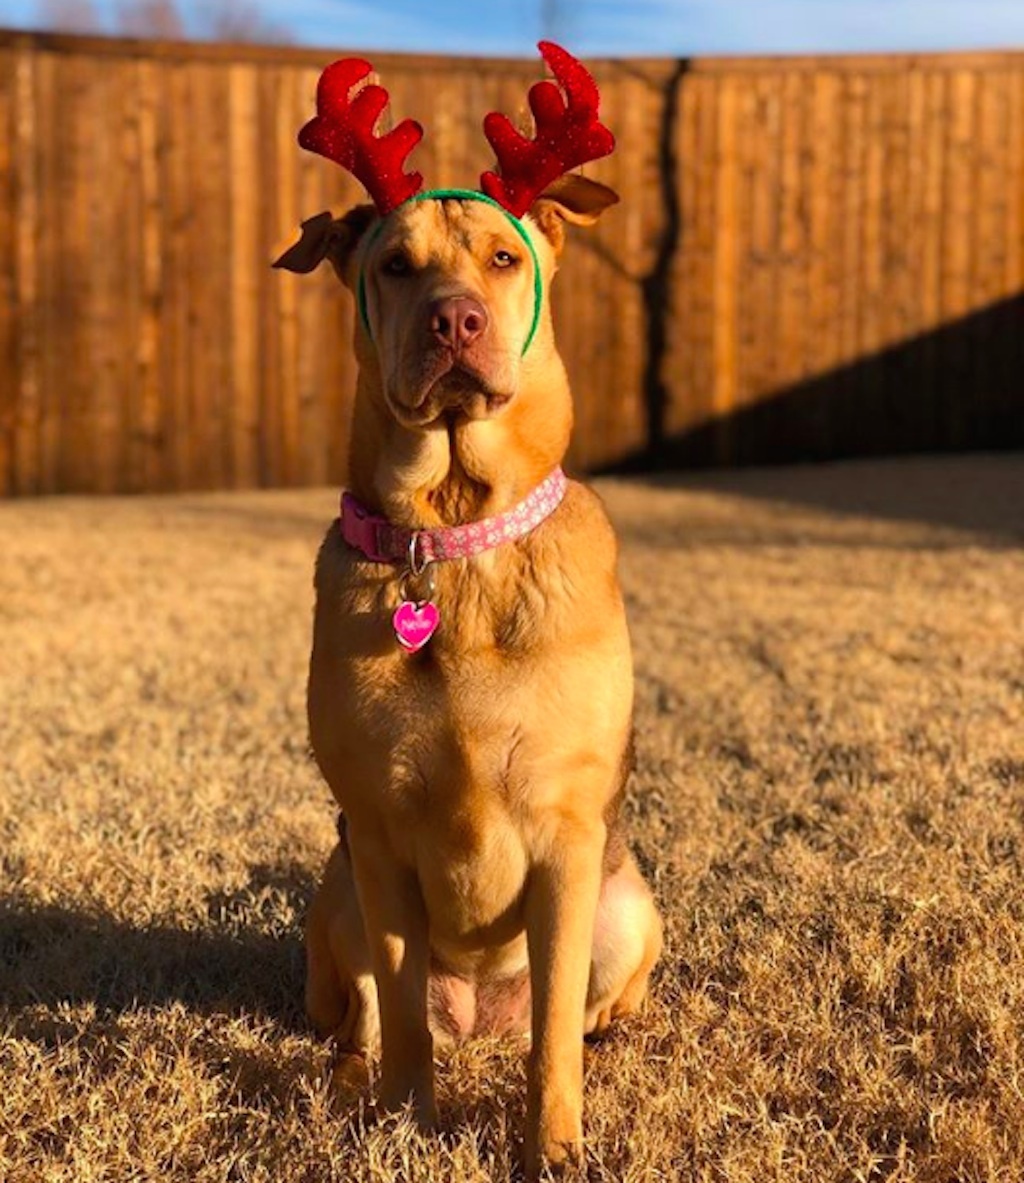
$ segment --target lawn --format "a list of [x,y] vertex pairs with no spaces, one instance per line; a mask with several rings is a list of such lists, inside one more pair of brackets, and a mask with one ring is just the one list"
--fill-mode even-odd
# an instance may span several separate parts
[[[667,918],[667,946],[646,1011],[587,1052],[586,1116],[591,1180],[756,1183],[1021,1181],[1024,1156],[1024,455],[865,462],[599,485],[618,527],[636,655],[638,764],[626,805],[636,849]],[[443,1131],[424,1139],[401,1118],[331,1115],[325,1085],[329,1057],[307,1029],[301,1012],[303,915],[334,833],[333,805],[308,756],[303,702],[315,549],[336,497],[321,490],[120,499],[50,499],[0,504],[0,1080],[0,1176],[9,1183],[44,1181],[498,1181],[517,1177],[525,1079],[521,1048],[492,1041],[464,1046],[439,1064]]]

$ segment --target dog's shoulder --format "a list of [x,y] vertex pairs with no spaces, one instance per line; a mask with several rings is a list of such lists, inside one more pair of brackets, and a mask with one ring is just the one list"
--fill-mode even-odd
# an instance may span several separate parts
[[569,479],[566,483],[566,491],[562,507],[570,514],[580,519],[591,520],[599,520],[611,530],[609,518],[603,500],[593,486],[578,479]]
[[617,548],[615,535],[600,497],[590,487],[572,480],[558,509],[497,566],[480,602],[486,610],[486,627],[493,632],[498,649],[553,653],[562,643],[571,645],[597,635],[624,635],[623,612],[617,576]]
[[314,587],[318,601],[331,604],[350,612],[372,610],[389,595],[389,588],[394,572],[389,565],[371,563],[365,560],[345,542],[338,521],[334,520],[328,528],[319,547],[314,570]]
[[551,519],[551,528],[544,541],[558,548],[562,562],[584,562],[589,569],[596,570],[603,568],[614,569],[617,558],[617,539],[603,501],[593,488],[579,481],[570,480],[562,503]]
[[342,537],[339,520],[335,519],[327,529],[321,541],[315,561],[314,574],[314,585],[317,592],[321,594],[327,591],[341,579],[347,576],[352,565],[352,553]]

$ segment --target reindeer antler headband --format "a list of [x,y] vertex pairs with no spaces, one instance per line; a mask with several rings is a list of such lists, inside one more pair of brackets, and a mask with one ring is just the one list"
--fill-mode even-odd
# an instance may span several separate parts
[[[421,190],[423,179],[419,172],[405,173],[406,159],[423,137],[422,125],[407,118],[384,135],[375,135],[375,126],[390,101],[386,89],[375,85],[362,86],[353,96],[353,89],[373,71],[370,62],[354,58],[337,61],[323,71],[317,89],[317,114],[299,132],[299,145],[338,163],[364,184],[382,219],[407,201],[452,198],[483,201],[502,209],[527,246],[534,264],[534,318],[522,352],[529,347],[539,322],[542,286],[538,259],[532,242],[520,219],[548,186],[571,169],[611,153],[616,145],[611,131],[598,120],[599,90],[592,76],[578,60],[553,42],[541,41],[538,48],[561,87],[546,79],[531,86],[528,98],[536,126],[533,140],[518,132],[505,115],[491,111],[484,120],[484,132],[496,155],[498,172],[486,171],[481,176],[481,191],[461,189]],[[365,287],[361,273],[358,294],[360,313],[369,334]]]

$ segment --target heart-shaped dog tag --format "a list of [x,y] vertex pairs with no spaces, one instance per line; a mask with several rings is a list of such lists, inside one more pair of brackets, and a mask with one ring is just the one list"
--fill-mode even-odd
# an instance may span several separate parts
[[436,605],[429,600],[419,603],[405,599],[393,614],[392,622],[396,638],[401,646],[410,653],[415,653],[424,647],[429,641],[438,627],[440,617]]

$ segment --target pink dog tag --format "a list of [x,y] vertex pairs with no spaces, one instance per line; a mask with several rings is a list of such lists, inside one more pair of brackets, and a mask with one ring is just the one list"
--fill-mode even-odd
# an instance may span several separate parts
[[438,627],[440,618],[437,606],[429,600],[419,603],[405,599],[393,614],[392,622],[396,638],[401,646],[410,653],[415,653],[424,647],[429,641]]

